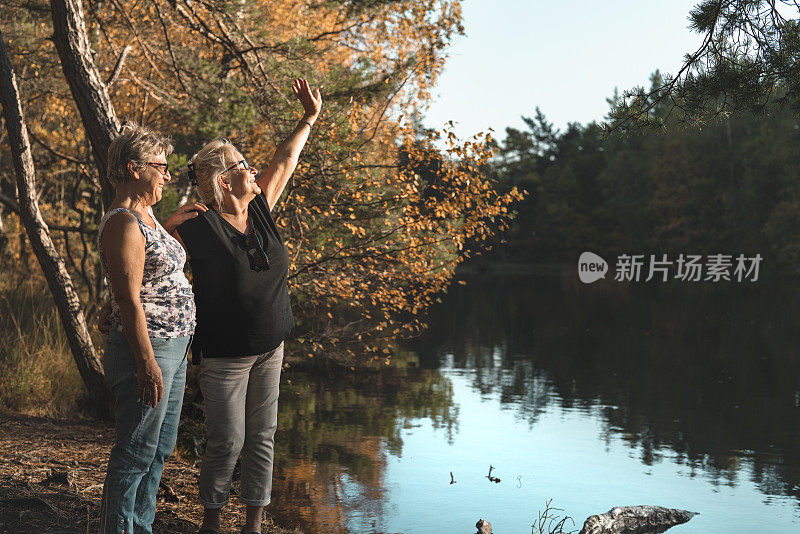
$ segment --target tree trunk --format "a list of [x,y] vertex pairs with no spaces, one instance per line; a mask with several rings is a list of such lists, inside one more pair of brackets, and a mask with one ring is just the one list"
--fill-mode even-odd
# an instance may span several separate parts
[[698,513],[677,509],[670,509],[658,506],[626,506],[622,507],[615,507],[604,514],[594,515],[587,518],[579,534],[652,534],[656,532],[663,532],[674,526],[687,522]]
[[91,142],[93,154],[99,172],[104,206],[108,206],[114,198],[114,190],[107,178],[107,160],[108,148],[120,129],[120,124],[117,118],[105,84],[100,77],[94,62],[88,36],[86,32],[81,0],[51,0],[51,9],[54,32],[53,39],[60,58],[63,72],[81,116],[86,133]]
[[70,348],[83,381],[91,397],[97,414],[106,419],[110,417],[112,398],[90,336],[77,294],[63,259],[55,248],[46,225],[39,210],[36,198],[34,162],[32,158],[27,130],[20,103],[16,80],[6,49],[3,36],[0,31],[0,95],[17,183],[21,219],[54,299]]
[[189,199],[192,189],[191,183],[187,181],[186,185],[180,189],[179,188],[180,196],[177,205],[181,206],[187,203]]

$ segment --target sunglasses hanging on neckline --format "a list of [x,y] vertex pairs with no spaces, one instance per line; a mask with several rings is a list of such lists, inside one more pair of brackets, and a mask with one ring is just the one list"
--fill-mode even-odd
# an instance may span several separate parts
[[[242,239],[250,264],[250,269],[257,271],[269,270],[269,260],[262,243],[261,238],[254,227],[251,232],[243,236]],[[253,251],[251,256],[251,250]]]

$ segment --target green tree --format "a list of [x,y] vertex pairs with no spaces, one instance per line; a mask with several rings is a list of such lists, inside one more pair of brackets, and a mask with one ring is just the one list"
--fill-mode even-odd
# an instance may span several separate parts
[[[504,184],[519,184],[531,194],[517,206],[519,212],[508,238],[512,243],[497,256],[516,261],[571,263],[585,249],[614,256],[623,253],[652,254],[761,253],[774,271],[793,271],[800,258],[800,236],[796,233],[800,197],[795,178],[799,170],[794,156],[800,148],[800,123],[789,108],[775,105],[769,118],[745,110],[700,128],[629,129],[628,135],[605,135],[601,126],[571,124],[563,131],[553,132],[540,109],[534,119],[526,119],[527,131],[509,130],[500,145],[500,157],[495,163]],[[653,100],[652,117],[663,118],[665,125],[678,126],[666,101]],[[651,94],[656,94],[664,79],[657,70],[651,77]]]
[[[786,106],[795,113],[800,112],[800,22],[798,18],[800,6],[792,0],[703,0],[689,14],[691,29],[705,36],[700,47],[686,57],[678,73],[664,77],[662,83],[648,91],[640,86],[624,92],[617,100],[608,118],[607,129],[612,130],[648,127],[663,127],[669,118],[680,124],[697,125],[726,117],[732,112],[746,110],[762,117],[773,108]],[[666,109],[666,113],[656,113],[656,106]]]

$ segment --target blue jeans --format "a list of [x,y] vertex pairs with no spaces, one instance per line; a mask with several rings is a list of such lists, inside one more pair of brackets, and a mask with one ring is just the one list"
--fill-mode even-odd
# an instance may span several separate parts
[[104,486],[100,534],[151,534],[156,506],[156,497],[165,460],[174,450],[183,398],[186,373],[186,357],[191,336],[175,338],[150,338],[156,361],[161,370],[164,389],[162,400],[155,408],[137,403],[137,369],[131,349],[123,333],[112,330],[107,341],[103,362],[106,379],[114,396],[116,442],[111,452]]

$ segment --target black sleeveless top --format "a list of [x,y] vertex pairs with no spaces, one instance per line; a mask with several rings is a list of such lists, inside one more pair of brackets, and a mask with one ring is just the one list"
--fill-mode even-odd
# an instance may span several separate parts
[[245,236],[211,208],[180,225],[177,230],[186,247],[192,272],[197,321],[193,351],[201,348],[203,357],[241,357],[266,353],[276,348],[288,335],[294,325],[287,287],[288,256],[270,212],[266,197],[261,193],[250,202],[248,210],[252,231],[257,232],[269,261],[269,268],[265,270],[254,270],[254,248],[247,249]]

